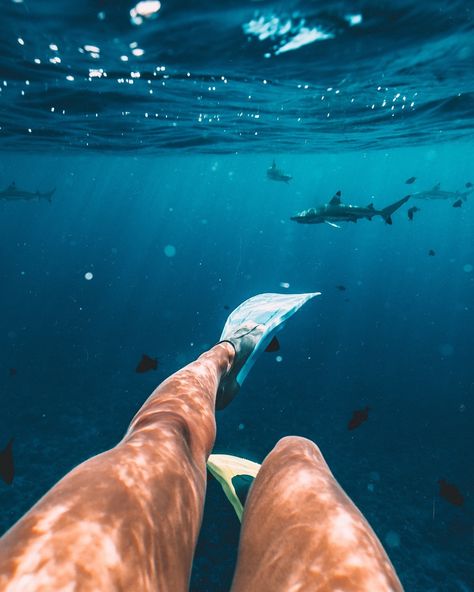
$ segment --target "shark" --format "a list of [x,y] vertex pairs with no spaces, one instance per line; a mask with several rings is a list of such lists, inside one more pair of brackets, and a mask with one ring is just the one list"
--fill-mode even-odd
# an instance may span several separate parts
[[52,201],[52,196],[55,192],[55,188],[50,191],[46,192],[41,192],[37,190],[36,192],[31,192],[23,190],[17,188],[16,184],[13,181],[7,188],[0,192],[0,200],[10,200],[8,201],[23,200],[45,199],[51,203]]
[[347,221],[356,223],[360,219],[366,219],[371,220],[375,216],[381,216],[387,224],[392,224],[392,214],[408,201],[409,195],[394,203],[380,210],[376,209],[372,203],[365,207],[343,204],[341,200],[341,193],[339,190],[332,198],[328,204],[302,211],[290,219],[301,224],[316,224],[325,223],[335,227],[340,228],[337,222]]
[[292,178],[292,176],[286,174],[280,169],[276,165],[275,160],[272,161],[272,166],[267,169],[267,177],[272,180],[276,181],[285,182],[287,185]]
[[466,201],[469,194],[473,192],[474,189],[471,183],[466,183],[466,191],[448,191],[440,189],[442,184],[438,183],[430,189],[425,191],[416,192],[410,195],[413,199],[436,200],[448,200],[452,199],[458,201],[456,200],[462,199],[462,201]]

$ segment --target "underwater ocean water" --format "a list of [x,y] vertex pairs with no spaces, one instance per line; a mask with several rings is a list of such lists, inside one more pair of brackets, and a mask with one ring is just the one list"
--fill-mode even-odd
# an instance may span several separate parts
[[[474,589],[474,192],[474,4],[467,0],[417,2],[409,0],[202,1],[133,2],[100,0],[64,4],[54,0],[4,0],[1,5],[0,70],[0,450],[13,438],[14,479],[0,480],[0,533],[4,532],[70,468],[117,443],[133,415],[156,385],[216,342],[229,312],[243,300],[261,292],[323,292],[288,323],[280,338],[280,351],[262,355],[236,400],[219,414],[216,450],[261,462],[282,435],[299,434],[316,441],[337,479],[370,522],[388,553],[407,592],[466,592]],[[216,481],[210,480],[190,590],[217,592],[230,588],[240,525]],[[289,219],[297,213],[327,203],[338,190],[343,204],[383,208],[411,194],[386,225],[381,218],[304,225]],[[135,370],[143,354],[157,359],[157,368],[141,374]],[[366,420],[348,430],[353,413],[368,408]],[[267,172],[273,163],[292,179],[274,179]],[[458,497],[443,493],[440,479],[454,486]]]

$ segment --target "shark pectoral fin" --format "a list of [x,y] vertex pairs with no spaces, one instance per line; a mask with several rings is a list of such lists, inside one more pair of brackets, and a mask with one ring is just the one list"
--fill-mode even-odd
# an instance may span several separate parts
[[342,227],[334,223],[330,222],[326,220],[325,219],[325,223],[335,228],[339,228],[339,229]]
[[240,522],[242,520],[243,508],[232,481],[233,477],[244,475],[248,475],[255,478],[259,470],[261,465],[246,459],[229,455],[221,454],[211,454],[207,462],[207,467],[209,471],[221,485],[226,496],[235,510],[235,511]]

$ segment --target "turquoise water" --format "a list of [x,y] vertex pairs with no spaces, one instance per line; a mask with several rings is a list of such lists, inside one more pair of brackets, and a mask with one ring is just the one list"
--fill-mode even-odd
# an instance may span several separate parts
[[[473,393],[473,297],[474,293],[473,202],[469,199],[457,210],[448,202],[417,202],[421,210],[410,223],[406,214],[411,201],[394,214],[392,227],[377,218],[336,229],[326,225],[300,226],[288,220],[293,212],[325,202],[338,188],[347,202],[385,206],[410,191],[429,188],[439,181],[448,189],[462,188],[472,175],[471,145],[454,143],[420,148],[323,155],[276,155],[278,164],[294,176],[289,186],[267,180],[265,172],[274,155],[161,157],[61,156],[5,155],[0,166],[0,177],[33,189],[57,188],[53,201],[0,202],[1,294],[2,326],[0,345],[4,368],[0,380],[4,405],[0,426],[3,442],[15,435],[16,476],[12,487],[0,486],[3,531],[65,472],[84,459],[114,444],[122,435],[130,418],[156,384],[216,342],[229,310],[246,298],[261,291],[321,291],[323,296],[307,305],[289,324],[280,338],[281,350],[258,361],[236,401],[219,415],[216,451],[238,454],[260,461],[282,435],[301,434],[317,442],[337,478],[374,527],[394,563],[407,590],[466,590],[472,585]],[[220,590],[231,577],[239,526],[216,483],[211,481],[203,531],[198,548],[192,590]],[[465,497],[465,507],[457,509],[439,496],[438,478],[455,483]],[[139,375],[134,370],[143,352],[158,357],[158,371]],[[370,406],[369,420],[355,431],[346,430],[354,410]],[[418,178],[412,187],[403,183],[412,174]]]
[[[387,550],[408,592],[463,592],[474,590],[474,432],[474,246],[474,193],[454,209],[455,197],[433,201],[411,200],[394,213],[391,227],[378,218],[334,226],[297,224],[289,219],[297,213],[326,203],[340,189],[343,203],[381,208],[440,183],[442,191],[465,191],[474,180],[472,131],[474,127],[474,22],[471,3],[466,0],[380,3],[374,0],[290,0],[283,5],[267,1],[167,0],[142,4],[118,0],[67,4],[52,0],[7,0],[0,9],[0,360],[0,451],[13,436],[15,475],[12,485],[0,481],[0,533],[4,532],[70,468],[119,441],[134,413],[157,384],[217,341],[230,309],[259,292],[322,292],[322,296],[304,307],[281,333],[281,351],[265,354],[251,372],[238,398],[219,415],[216,450],[261,461],[281,436],[295,433],[316,441],[340,483],[367,518]],[[215,481],[210,480],[203,527],[196,554],[191,591],[220,592],[230,585],[240,525]],[[439,478],[455,485],[465,501],[459,508],[440,495]],[[35,199],[8,202],[1,192],[12,183]],[[286,185],[266,178],[272,160],[293,179]],[[141,374],[134,371],[144,353],[158,360],[157,370]],[[347,428],[354,412],[369,407],[368,419],[354,431]],[[51,203],[33,194],[55,190]],[[407,210],[418,207],[411,222]]]

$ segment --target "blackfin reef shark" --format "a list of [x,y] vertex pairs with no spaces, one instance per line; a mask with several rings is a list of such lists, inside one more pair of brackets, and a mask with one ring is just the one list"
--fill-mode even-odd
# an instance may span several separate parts
[[52,196],[55,192],[55,188],[50,191],[46,192],[42,192],[38,191],[32,192],[20,189],[19,190],[14,182],[5,189],[0,192],[0,200],[6,200],[10,201],[21,200],[36,200],[45,199],[51,203],[52,201]]
[[468,196],[474,191],[473,185],[470,182],[465,184],[466,190],[464,191],[449,191],[440,189],[442,184],[438,183],[428,190],[412,193],[411,197],[415,199],[430,200],[453,200],[457,201],[460,199],[465,202]]
[[273,159],[272,166],[267,169],[267,177],[272,180],[282,182],[288,184],[293,177],[287,174],[286,174],[280,169],[276,165],[275,159],[274,161]]
[[340,228],[337,223],[346,221],[355,223],[361,219],[366,219],[371,220],[375,216],[381,216],[387,224],[392,224],[392,214],[408,201],[411,196],[406,196],[400,200],[380,210],[376,209],[372,202],[364,207],[345,204],[341,202],[341,193],[339,190],[333,197],[328,204],[302,211],[290,219],[301,224],[316,224],[325,223],[335,227]]

